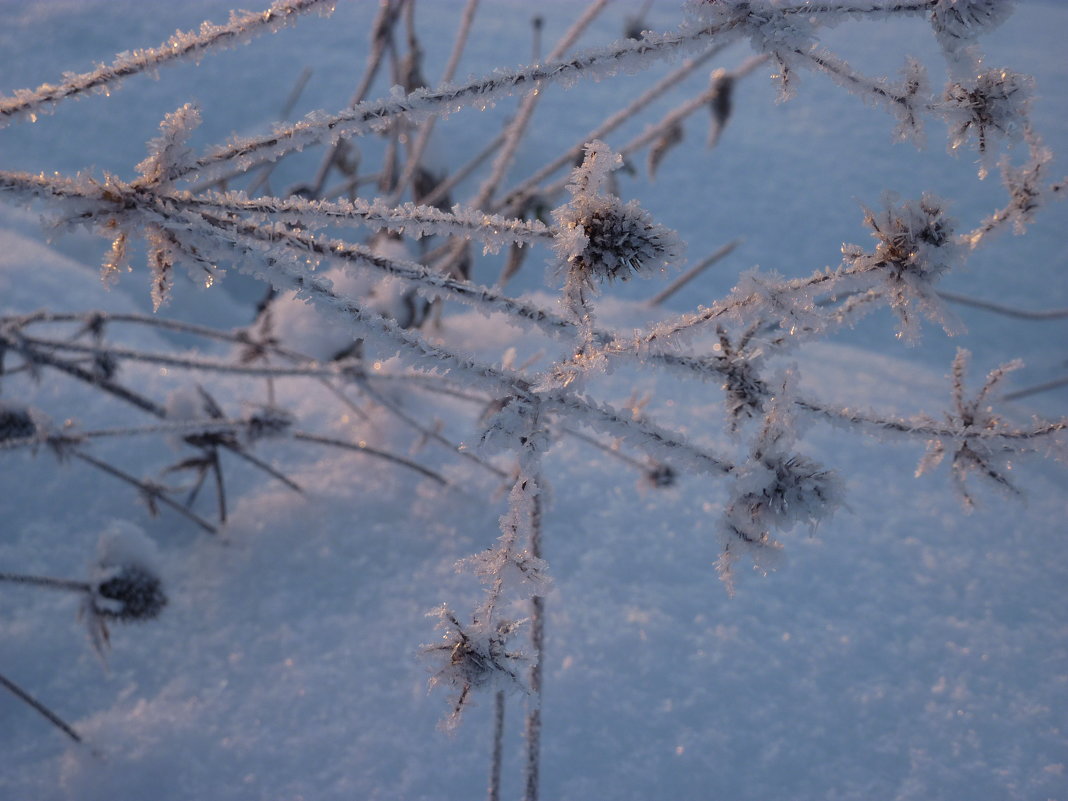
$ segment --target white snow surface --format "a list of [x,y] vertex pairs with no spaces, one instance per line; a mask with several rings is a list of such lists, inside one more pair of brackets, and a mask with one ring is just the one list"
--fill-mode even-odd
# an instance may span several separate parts
[[[784,535],[784,563],[766,576],[742,568],[733,599],[716,578],[717,524],[728,490],[711,476],[686,475],[666,490],[639,487],[636,470],[575,438],[561,436],[546,457],[545,555],[553,579],[547,596],[542,795],[544,799],[1062,800],[1068,798],[1068,475],[1055,459],[1021,461],[1012,471],[1025,500],[985,492],[975,514],[964,514],[945,468],[913,478],[924,445],[813,424],[803,433],[803,452],[840,475],[848,504],[816,529]],[[455,562],[494,545],[505,499],[480,469],[430,445],[413,457],[446,475],[450,488],[367,456],[267,440],[255,452],[305,487],[302,495],[236,461],[228,463],[230,523],[214,538],[167,511],[151,519],[131,489],[77,461],[60,465],[50,452],[0,451],[0,571],[85,578],[103,532],[141,530],[152,540],[170,604],[157,621],[113,626],[106,668],[92,651],[72,595],[0,583],[0,670],[69,721],[89,745],[77,746],[16,697],[0,691],[0,800],[391,799],[447,801],[483,797],[489,763],[491,696],[478,696],[456,732],[444,733],[445,692],[428,693],[429,664],[419,652],[438,636],[427,613],[446,602],[460,611],[475,607],[482,590]],[[836,263],[838,244],[862,237],[857,201],[875,205],[882,189],[930,189],[955,200],[954,213],[972,225],[999,203],[996,177],[978,185],[968,156],[947,162],[939,129],[921,154],[887,142],[894,122],[814,74],[804,73],[797,99],[776,107],[771,82],[754,77],[717,149],[698,165],[663,164],[644,206],[691,243],[715,226],[708,249],[744,235],[740,260],[697,281],[675,310],[721,296],[753,262],[794,275]],[[371,4],[341,2],[332,20],[314,17],[238,50],[128,81],[113,98],[91,97],[0,132],[0,163],[10,169],[132,171],[163,114],[188,100],[189,80],[204,97],[199,145],[271,117],[306,59],[324,72],[311,107],[340,108],[348,95],[354,47],[363,47]],[[3,92],[36,84],[225,14],[221,3],[157,4],[0,1]],[[916,349],[896,344],[888,315],[792,355],[807,393],[852,408],[938,415],[948,405],[953,342],[929,325]],[[52,310],[144,310],[148,292],[135,275],[106,290],[96,276],[103,245],[81,233],[46,245],[32,215],[0,204],[0,314]],[[974,262],[956,290],[1033,307],[1068,306],[1063,205],[1053,205],[1022,240],[1004,235]],[[1068,12],[1060,3],[1033,2],[982,43],[994,61],[1039,76],[1036,121],[1064,171],[1068,139],[1062,50]],[[621,368],[597,381],[599,397],[652,396],[649,411],[702,444],[729,451],[717,386]],[[1022,382],[1051,377],[1064,360],[1065,324],[1011,323],[963,309],[979,374],[1014,355],[1038,365]],[[279,400],[307,428],[385,448],[411,439],[389,414],[344,415],[328,391],[279,382]],[[114,425],[114,400],[51,374],[43,383],[5,375],[1,397],[38,408],[56,426],[75,413],[80,427]],[[527,52],[529,10],[519,3],[495,2],[461,70],[480,75]],[[227,409],[262,401],[262,382],[130,365],[122,377],[156,399],[201,380]],[[511,347],[520,362],[540,346],[498,317],[466,312],[446,317],[449,342],[495,362]],[[179,286],[167,314],[225,326],[249,323],[253,291],[227,275],[221,291]],[[93,453],[144,476],[183,456],[170,441],[147,437],[94,442]],[[878,51],[919,36],[922,25],[849,24],[828,35],[840,52],[866,55],[887,73]],[[548,102],[520,166],[541,165],[537,142],[559,124],[579,134],[597,114]],[[504,797],[520,796],[522,694],[508,697]],[[457,432],[469,404],[396,394],[411,415]],[[642,322],[626,300],[654,293],[655,283],[636,282],[600,300],[598,318],[625,328]],[[1064,391],[1006,408],[1015,421],[1064,412]],[[115,327],[119,343],[165,352],[173,338]],[[589,33],[591,46],[617,38],[622,5]],[[301,308],[291,307],[294,330],[333,348]],[[656,3],[649,26],[667,29],[679,19],[675,3]],[[573,9],[546,4],[547,42]],[[452,31],[454,12],[427,8],[430,26]],[[529,263],[523,270],[534,288],[545,273]],[[448,50],[452,34],[433,42],[433,58]],[[208,492],[197,511],[213,513]]]

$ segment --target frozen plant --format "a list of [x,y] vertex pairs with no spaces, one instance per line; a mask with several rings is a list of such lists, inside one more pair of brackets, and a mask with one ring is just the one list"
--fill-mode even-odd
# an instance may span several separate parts
[[[776,538],[800,523],[814,526],[847,500],[839,477],[798,450],[796,426],[830,423],[853,435],[889,434],[929,446],[924,468],[951,454],[954,480],[970,505],[965,479],[975,473],[1007,489],[1006,463],[1062,439],[1066,420],[1013,425],[986,405],[1002,370],[970,401],[964,390],[964,357],[954,361],[954,402],[948,412],[903,418],[807,396],[774,359],[885,307],[898,317],[900,336],[917,343],[923,315],[953,329],[938,284],[990,235],[1013,226],[1018,233],[1064,189],[1044,174],[1051,155],[1030,123],[1031,81],[1006,69],[978,72],[977,37],[1003,20],[1011,4],[994,0],[688,0],[675,30],[630,30],[626,39],[596,48],[578,42],[607,2],[593,0],[543,59],[538,36],[534,61],[457,82],[455,76],[478,3],[468,0],[440,80],[430,71],[415,23],[416,0],[380,0],[361,80],[349,103],[200,150],[189,143],[202,114],[189,102],[165,116],[134,176],[0,171],[0,192],[17,202],[34,203],[62,227],[85,226],[111,242],[101,270],[106,281],[122,280],[139,242],[147,257],[152,312],[157,313],[183,288],[181,268],[211,292],[227,273],[242,272],[265,285],[261,300],[238,331],[154,315],[41,311],[0,317],[0,363],[6,400],[0,406],[0,450],[49,448],[65,461],[88,465],[135,489],[153,515],[166,508],[208,533],[226,534],[226,471],[249,467],[298,494],[305,488],[260,451],[278,439],[340,450],[354,457],[354,481],[370,460],[414,473],[446,498],[508,496],[496,545],[459,563],[486,587],[469,615],[443,604],[435,611],[442,639],[423,648],[435,684],[452,691],[447,719],[452,726],[478,692],[496,694],[490,798],[500,797],[504,691],[519,688],[525,709],[525,800],[539,797],[547,539],[560,535],[544,523],[552,479],[543,458],[563,436],[581,438],[635,468],[645,487],[664,490],[686,473],[723,484],[716,517],[720,576],[730,589],[746,559],[766,571],[783,546]],[[664,171],[697,112],[712,114],[707,144],[718,145],[748,78],[767,63],[788,97],[805,71],[827,76],[846,91],[891,113],[894,135],[918,142],[927,119],[947,122],[953,152],[975,144],[982,178],[1000,155],[1007,203],[976,226],[949,220],[946,201],[927,193],[862,212],[875,246],[844,246],[839,265],[793,278],[752,270],[721,298],[690,297],[689,309],[626,331],[598,324],[597,299],[633,276],[653,277],[681,262],[685,245],[612,176],[648,147],[649,172]],[[332,4],[310,0],[280,0],[259,15],[242,15],[116,59],[112,65],[0,99],[4,121],[30,120],[64,101],[189,55],[199,57]],[[553,160],[508,186],[540,99],[558,85],[586,89],[679,58],[685,61],[573,142],[560,143]],[[944,52],[950,76],[944,91],[931,90],[920,63],[905,58],[900,79],[866,76],[820,42],[822,30],[843,20],[875,21],[906,16],[925,17]],[[75,584],[95,647],[105,650],[109,622],[151,619],[167,602],[150,561],[108,545],[90,582]],[[633,398],[612,397],[598,380],[617,365],[722,389],[722,419],[696,432],[667,424]],[[82,426],[73,410],[59,427],[18,399],[20,375],[43,381],[65,375],[114,402],[115,426]],[[518,98],[515,114],[468,163],[443,169],[428,154],[447,117]],[[629,141],[608,145],[626,124],[739,40],[755,51],[734,69],[715,68],[699,91]],[[507,320],[540,357],[486,356],[451,326],[459,306]],[[148,479],[97,456],[93,444],[105,438],[168,440],[182,450],[179,459]],[[186,346],[164,349],[119,344],[119,328],[160,331],[228,346],[230,357],[208,357]],[[556,303],[507,289],[537,251],[563,285]],[[309,387],[327,393],[348,427],[301,416],[297,397]],[[320,153],[319,170],[276,192],[271,181],[304,149]],[[131,365],[165,368],[172,390],[164,399],[139,386]],[[467,404],[455,431],[413,410],[449,401]],[[458,487],[449,471],[462,461],[481,477]],[[213,483],[217,520],[198,508]],[[726,445],[707,433],[724,427],[734,435]],[[723,243],[690,241],[688,251],[719,245]]]

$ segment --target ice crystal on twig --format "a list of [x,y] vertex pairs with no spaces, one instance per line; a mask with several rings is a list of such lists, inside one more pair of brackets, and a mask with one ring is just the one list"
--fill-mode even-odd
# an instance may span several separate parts
[[510,641],[523,622],[500,620],[482,624],[478,623],[466,626],[460,622],[453,611],[444,606],[432,611],[427,616],[439,618],[438,627],[442,632],[441,642],[424,646],[424,653],[436,660],[441,666],[430,680],[431,687],[442,685],[453,689],[457,694],[451,701],[452,711],[443,724],[447,729],[456,726],[471,697],[472,691],[485,688],[500,689],[524,688],[520,674],[525,658],[521,652],[510,650]]
[[935,0],[930,16],[935,35],[952,64],[971,46],[979,35],[1000,25],[1013,11],[1014,0]]
[[952,454],[951,469],[955,487],[965,508],[970,511],[975,508],[975,500],[967,485],[967,477],[973,473],[991,485],[1014,496],[1021,492],[1010,482],[1006,475],[1011,469],[1010,456],[1023,450],[989,438],[977,437],[977,433],[987,434],[1010,429],[988,403],[994,390],[1009,372],[1022,367],[1022,362],[1017,360],[994,369],[987,376],[983,386],[973,398],[967,398],[964,377],[970,356],[969,352],[959,348],[952,367],[953,409],[946,414],[947,422],[954,428],[954,436],[936,438],[929,441],[927,451],[916,471],[917,476],[940,464],[948,452]]
[[949,124],[950,150],[954,152],[974,136],[980,157],[979,177],[986,178],[992,158],[992,145],[998,138],[1010,143],[1021,139],[1028,127],[1028,113],[1032,97],[1032,78],[1003,69],[995,69],[979,74],[972,85],[952,81],[947,87],[942,102],[935,107]]
[[196,106],[187,103],[173,112],[168,113],[160,124],[161,136],[149,142],[149,156],[136,167],[141,176],[140,182],[157,186],[165,186],[184,170],[193,155],[186,143],[191,133],[201,122],[200,113]]
[[953,333],[951,319],[934,289],[934,283],[961,257],[961,249],[954,238],[952,221],[945,215],[943,202],[933,195],[925,194],[918,203],[904,202],[894,203],[892,196],[886,197],[884,210],[878,213],[865,209],[865,222],[872,228],[877,244],[874,253],[867,253],[855,245],[844,245],[842,249],[846,266],[856,270],[877,270],[882,277],[889,305],[898,317],[900,324],[898,336],[914,341],[918,338],[918,326],[914,312],[916,307],[930,319],[942,324],[948,333]]

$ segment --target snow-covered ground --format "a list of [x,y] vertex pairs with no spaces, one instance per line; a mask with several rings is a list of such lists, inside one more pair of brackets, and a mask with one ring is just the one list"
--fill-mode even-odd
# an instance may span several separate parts
[[[1068,472],[1048,453],[1012,465],[1023,500],[984,490],[976,513],[964,514],[945,467],[913,478],[924,445],[811,424],[802,451],[842,476],[847,504],[815,531],[786,534],[784,562],[766,577],[743,568],[730,599],[715,572],[725,487],[708,476],[684,475],[669,489],[641,487],[637,470],[575,437],[561,436],[546,457],[545,554],[553,581],[547,594],[542,799],[1068,799]],[[364,456],[286,441],[258,444],[256,452],[306,489],[300,495],[239,461],[226,462],[230,517],[221,537],[211,537],[167,510],[151,519],[131,488],[77,460],[60,465],[50,452],[0,451],[0,571],[83,578],[103,537],[150,538],[170,602],[157,621],[114,627],[106,668],[89,645],[75,596],[0,583],[0,672],[62,715],[87,741],[77,746],[14,695],[0,693],[0,799],[470,799],[485,795],[493,698],[480,695],[455,732],[441,732],[447,693],[426,689],[432,667],[419,652],[438,636],[426,613],[445,602],[461,612],[478,604],[481,588],[454,563],[495,543],[506,500],[487,471],[429,444],[412,457],[447,477],[450,487]],[[735,253],[670,302],[676,312],[719,298],[753,264],[794,277],[837,263],[842,241],[868,244],[858,204],[876,206],[884,189],[909,197],[927,189],[952,200],[952,214],[969,228],[1005,201],[995,175],[979,183],[970,155],[946,156],[942,129],[931,125],[926,151],[890,142],[891,120],[816,74],[803,74],[796,99],[776,105],[776,87],[760,72],[739,86],[734,115],[715,151],[692,146],[668,155],[654,182],[620,179],[657,220],[681,232],[695,260],[732,238],[745,238]],[[39,171],[112,171],[129,178],[164,114],[195,98],[205,117],[195,147],[265,128],[305,64],[315,70],[297,112],[343,106],[362,67],[367,25],[376,4],[342,1],[332,18],[314,18],[238,49],[129,81],[118,91],[60,105],[53,115],[0,130],[0,168]],[[917,348],[896,342],[889,314],[792,354],[808,394],[845,407],[939,416],[950,402],[949,366],[958,345],[974,351],[971,387],[992,367],[1018,356],[1029,364],[1013,378],[1019,387],[1064,374],[1068,323],[1015,321],[960,308],[968,332],[952,340],[929,324]],[[211,19],[226,19],[224,3],[0,2],[0,93],[38,84]],[[97,278],[104,242],[81,231],[46,244],[32,212],[0,206],[0,315],[39,309],[144,311],[148,281],[133,273],[108,290]],[[1068,306],[1065,205],[1050,205],[1024,238],[1004,234],[943,283],[946,289],[1034,309]],[[1035,126],[1058,157],[1051,175],[1064,174],[1068,144],[1068,65],[1062,55],[1068,7],[1035,0],[981,42],[992,64],[1036,75]],[[596,382],[601,398],[650,397],[649,413],[703,444],[729,451],[717,386],[620,369]],[[603,118],[634,81],[646,86],[663,69],[547,93],[514,173],[532,170]],[[411,442],[408,432],[380,408],[361,421],[314,382],[278,382],[278,401],[310,429],[397,450]],[[907,52],[937,66],[938,54],[923,20],[844,24],[827,34],[826,43],[870,73],[894,73]],[[48,372],[38,384],[19,374],[2,377],[0,400],[32,405],[58,425],[71,416],[85,429],[149,420],[118,418],[115,400]],[[489,0],[460,75],[529,61],[529,6]],[[122,380],[158,401],[198,380],[228,409],[263,400],[263,381],[128,365]],[[167,315],[222,326],[248,324],[254,289],[232,275],[207,293],[179,281]],[[518,360],[546,345],[498,318],[460,311],[445,317],[449,344],[496,362],[513,346]],[[94,442],[91,453],[144,477],[187,455],[161,437]],[[437,159],[463,161],[515,106],[510,100],[484,112],[464,110],[449,118]],[[477,445],[470,403],[386,387],[415,415]],[[451,44],[458,3],[420,8],[428,63],[439,69]],[[598,314],[626,330],[647,315],[626,302],[654,294],[658,282],[636,281],[607,292]],[[503,798],[520,795],[522,694],[509,696]],[[1065,415],[1065,389],[1003,407],[1014,421]],[[581,44],[607,44],[639,3],[616,3],[600,17]],[[160,352],[186,345],[159,332],[113,327],[117,343]],[[560,34],[575,11],[563,2],[543,4],[546,43]],[[545,292],[544,250],[527,262],[519,286]],[[677,4],[656,2],[647,25],[668,30],[679,21]],[[318,154],[282,167],[281,187],[314,170]],[[700,75],[660,103],[664,111],[704,86]],[[225,358],[230,346],[198,343],[200,357]],[[733,68],[749,55],[736,45],[719,62]],[[688,140],[706,136],[703,119],[687,124]],[[206,489],[196,509],[210,517],[214,496]]]

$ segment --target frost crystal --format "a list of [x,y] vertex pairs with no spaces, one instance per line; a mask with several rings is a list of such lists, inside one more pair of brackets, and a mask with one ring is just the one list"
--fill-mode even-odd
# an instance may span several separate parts
[[974,435],[1008,429],[1004,422],[987,403],[993,391],[1008,373],[1023,366],[1019,360],[1003,365],[989,373],[983,386],[974,398],[967,399],[964,378],[970,353],[959,348],[952,367],[954,409],[946,415],[947,421],[957,430],[957,437],[932,439],[928,444],[927,452],[917,468],[916,475],[920,475],[941,463],[948,451],[952,453],[952,473],[955,487],[966,510],[971,511],[976,503],[966,484],[967,476],[974,474],[987,481],[990,485],[1013,495],[1019,495],[1020,491],[1004,475],[1011,469],[1009,458],[1012,454],[1022,452],[1019,447],[1013,447]]
[[974,136],[981,159],[979,176],[985,179],[992,159],[990,144],[999,138],[1011,143],[1020,140],[1028,128],[1028,113],[1032,95],[1032,79],[1001,68],[981,73],[972,85],[949,83],[941,103],[937,108],[949,124],[950,150],[954,152]]
[[878,243],[874,252],[869,254],[852,245],[843,246],[844,261],[851,270],[879,270],[884,280],[889,304],[901,322],[899,336],[914,340],[919,333],[912,306],[917,306],[927,316],[950,330],[950,320],[933,287],[934,282],[958,260],[962,252],[953,236],[952,222],[945,216],[942,201],[933,195],[925,194],[917,205],[906,201],[896,205],[888,196],[885,209],[880,214],[866,209],[865,222],[873,228],[873,236]]
[[998,26],[1013,12],[1013,0],[936,0],[931,13],[931,21],[937,38],[948,55],[954,57],[965,47],[974,41],[977,36]]
[[526,660],[522,653],[509,650],[508,643],[524,621],[497,620],[491,625],[474,624],[465,627],[446,605],[430,612],[428,616],[439,618],[438,628],[443,631],[441,642],[424,646],[423,652],[441,661],[442,666],[430,679],[430,686],[446,685],[458,692],[452,700],[452,712],[445,722],[447,728],[457,724],[473,690],[524,688],[520,675],[520,669]]
[[199,110],[191,104],[185,104],[174,112],[168,113],[160,124],[161,136],[149,142],[149,156],[136,167],[142,176],[142,180],[151,184],[165,185],[182,172],[184,168],[192,159],[192,151],[185,145],[191,133],[201,122]]

